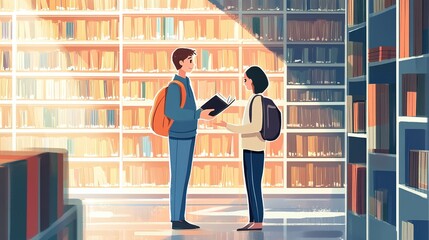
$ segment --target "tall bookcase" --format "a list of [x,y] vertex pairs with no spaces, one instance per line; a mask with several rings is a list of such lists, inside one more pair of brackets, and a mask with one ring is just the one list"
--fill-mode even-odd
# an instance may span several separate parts
[[428,106],[426,97],[428,76],[428,26],[429,16],[427,12],[429,6],[424,1],[350,0],[348,4],[348,63],[347,67],[348,77],[348,96],[347,100],[348,118],[348,146],[347,197],[349,201],[347,208],[347,239],[427,239],[428,211],[427,185],[428,159],[426,153],[428,149]]
[[345,41],[345,1],[324,1],[288,0],[286,14],[286,30],[285,57],[287,69],[286,74],[286,104],[287,110],[284,115],[286,120],[286,142],[287,188],[306,190],[316,194],[321,189],[328,187],[334,190],[327,192],[333,194],[342,192],[344,187],[345,139]]
[[[160,1],[110,0],[91,1],[87,0],[29,0],[6,6],[10,1],[2,0],[0,20],[9,24],[13,31],[0,42],[0,50],[8,52],[9,64],[0,74],[1,149],[19,149],[29,147],[54,147],[67,148],[69,152],[69,170],[70,194],[168,194],[169,171],[168,166],[168,141],[152,134],[148,127],[148,117],[155,93],[170,80],[176,71],[170,60],[171,52],[178,47],[191,47],[197,50],[196,65],[191,78],[198,106],[216,92],[237,97],[237,102],[215,120],[239,123],[249,96],[242,85],[243,73],[248,66],[259,65],[266,71],[270,79],[270,86],[266,94],[277,102],[283,113],[284,123],[280,139],[267,144],[266,159],[263,182],[265,194],[344,194],[345,140],[345,1],[294,0],[264,1],[224,0],[215,1],[183,0]],[[244,194],[242,175],[242,157],[240,136],[218,128],[211,123],[200,121],[189,193],[204,194]]]

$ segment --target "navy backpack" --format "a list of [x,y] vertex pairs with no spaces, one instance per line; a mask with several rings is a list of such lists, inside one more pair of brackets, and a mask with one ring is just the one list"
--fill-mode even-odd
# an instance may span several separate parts
[[261,95],[257,95],[251,100],[249,112],[250,122],[252,121],[252,103],[256,96],[262,96],[263,114],[263,124],[262,128],[260,132],[263,139],[267,141],[272,141],[276,140],[279,136],[281,131],[281,113],[279,109],[273,101],[272,99],[265,97]]

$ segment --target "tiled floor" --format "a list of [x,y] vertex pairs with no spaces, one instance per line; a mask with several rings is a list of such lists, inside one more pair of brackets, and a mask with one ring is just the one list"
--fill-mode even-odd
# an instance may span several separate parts
[[187,205],[187,220],[200,226],[202,229],[192,230],[171,230],[171,224],[169,218],[169,212],[168,199],[87,199],[83,201],[84,223],[84,239],[92,240],[135,239],[172,239],[176,240],[201,239],[220,239],[224,240],[231,239],[289,239],[345,239],[344,198],[290,198],[286,196],[282,198],[265,198],[265,219],[263,231],[247,232],[239,232],[235,230],[247,223],[247,202],[244,197],[236,198],[188,198]]

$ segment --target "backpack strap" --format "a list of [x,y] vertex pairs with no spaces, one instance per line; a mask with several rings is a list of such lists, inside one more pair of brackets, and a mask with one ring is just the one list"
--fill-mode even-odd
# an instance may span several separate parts
[[172,80],[170,83],[170,84],[175,83],[179,86],[181,94],[181,96],[180,107],[183,108],[185,104],[186,98],[186,91],[185,87],[183,83],[177,80]]
[[252,107],[253,101],[257,96],[261,96],[263,99],[263,96],[258,94],[256,94],[252,99],[250,103],[249,110],[249,119],[251,123],[252,119]]

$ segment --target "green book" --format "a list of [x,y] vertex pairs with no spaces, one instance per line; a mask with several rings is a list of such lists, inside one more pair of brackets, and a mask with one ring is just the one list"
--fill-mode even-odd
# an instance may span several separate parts
[[261,35],[260,22],[260,18],[258,17],[253,17],[252,20],[252,27],[253,33],[258,39]]

